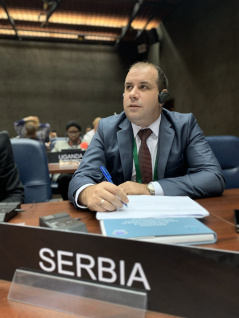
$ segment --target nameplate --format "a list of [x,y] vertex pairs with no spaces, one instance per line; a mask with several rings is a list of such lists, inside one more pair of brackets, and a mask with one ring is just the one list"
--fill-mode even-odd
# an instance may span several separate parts
[[84,150],[78,149],[73,149],[71,150],[62,150],[62,152],[51,152],[47,153],[48,161],[50,163],[57,163],[61,161],[81,161],[85,152]]
[[71,278],[80,279],[103,284],[112,284],[119,287],[146,291],[148,295],[148,310],[186,317],[235,317],[239,309],[239,305],[237,293],[239,284],[239,257],[238,253],[194,247],[187,247],[172,245],[168,245],[105,237],[99,235],[89,234],[72,233],[36,227],[30,227],[1,223],[0,228],[1,256],[0,267],[0,279],[11,280],[16,269],[23,268]]

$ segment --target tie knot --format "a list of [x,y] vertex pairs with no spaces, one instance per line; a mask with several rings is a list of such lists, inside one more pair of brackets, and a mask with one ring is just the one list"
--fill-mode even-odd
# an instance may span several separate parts
[[139,130],[138,135],[141,140],[141,142],[145,142],[150,135],[151,135],[152,131],[150,128],[145,128],[147,129],[143,129]]

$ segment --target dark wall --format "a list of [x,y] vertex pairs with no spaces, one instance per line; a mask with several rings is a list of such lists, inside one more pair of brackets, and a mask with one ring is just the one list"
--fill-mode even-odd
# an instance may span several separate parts
[[239,81],[239,1],[235,0],[212,0],[208,1],[196,0],[182,0],[177,8],[161,27],[162,35],[160,64],[165,71],[169,79],[171,96],[175,98],[175,106],[177,111],[184,112],[193,112],[197,118],[199,123],[205,134],[210,135],[230,134],[239,135],[239,113],[238,109],[239,93],[238,85]]
[[[65,124],[70,119],[78,120],[84,129],[95,117],[100,116],[104,117],[122,111],[122,95],[124,79],[129,65],[137,59],[141,60],[146,57],[137,55],[135,46],[126,45],[119,48],[96,45],[80,45],[0,40],[0,104],[1,108],[0,125],[0,130],[7,129],[14,137],[13,121],[29,115],[38,115],[42,122],[48,122],[63,136]],[[239,81],[239,42],[238,38],[239,30],[239,1],[235,0],[182,0],[175,10],[161,26],[160,59],[160,65],[165,71],[169,79],[171,97],[174,98],[176,111],[194,113],[201,127],[206,135],[221,134],[230,134],[239,135],[239,115],[237,103],[239,99],[238,85]]]
[[65,123],[72,119],[76,120],[81,124],[83,129],[97,116],[105,117],[122,111],[122,100],[123,84],[128,66],[115,47],[88,45],[79,45],[52,43],[30,42],[0,40],[0,104],[1,108],[0,125],[0,130],[7,129],[12,137],[16,135],[13,125],[14,121],[26,116],[32,115],[39,116],[41,122],[47,122],[62,135],[65,133]]

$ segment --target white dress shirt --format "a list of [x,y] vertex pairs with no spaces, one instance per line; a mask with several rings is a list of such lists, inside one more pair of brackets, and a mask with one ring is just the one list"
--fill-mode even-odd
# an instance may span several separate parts
[[[157,156],[158,140],[159,128],[161,120],[161,114],[160,116],[154,123],[149,126],[144,128],[149,128],[152,130],[152,134],[147,138],[146,142],[148,146],[151,155],[152,169],[152,176],[154,176],[155,160],[156,162]],[[143,128],[141,127],[136,125],[132,123],[131,122],[135,141],[136,141],[137,153],[138,153],[140,145],[141,145],[141,141],[138,135],[138,131]],[[155,189],[155,195],[164,195],[164,193],[162,188],[159,184],[159,183],[155,181],[156,182],[151,182],[153,185]],[[135,163],[133,159],[133,167],[131,181],[136,181],[136,174]]]
[[[152,133],[148,138],[146,142],[148,146],[151,155],[152,169],[152,175],[154,175],[154,172],[155,162],[157,158],[157,149],[159,129],[160,124],[161,120],[161,114],[158,119],[152,124],[149,126],[144,128],[150,128],[152,131]],[[141,127],[136,125],[132,123],[131,122],[135,140],[136,140],[137,153],[138,153],[141,142],[141,141],[138,135],[138,131],[143,128]],[[155,195],[159,195],[163,196],[164,194],[162,187],[161,187],[157,181],[152,182],[155,190]],[[76,191],[75,200],[76,203],[78,207],[82,208],[86,208],[85,206],[81,205],[78,204],[77,200],[80,193],[82,191],[87,187],[93,184],[86,184],[80,188]],[[135,163],[133,159],[133,165],[131,181],[132,181],[136,182],[136,174]]]

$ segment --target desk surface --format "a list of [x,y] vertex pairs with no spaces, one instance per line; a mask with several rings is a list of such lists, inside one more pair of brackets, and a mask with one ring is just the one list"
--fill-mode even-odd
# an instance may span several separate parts
[[[211,215],[201,221],[217,233],[218,241],[212,244],[202,245],[208,247],[216,249],[224,249],[228,250],[239,251],[239,234],[235,232],[234,217],[234,209],[239,209],[239,189],[232,189],[228,190],[225,190],[223,195],[221,197],[217,197],[197,200],[197,202],[207,209]],[[9,223],[18,223],[25,222],[26,225],[37,226],[39,225],[39,217],[42,216],[61,212],[65,212],[69,214],[74,218],[80,218],[86,225],[89,232],[94,233],[101,234],[99,223],[95,217],[95,212],[91,212],[87,210],[75,210],[72,204],[67,201],[58,201],[56,202],[36,203],[21,205],[25,212],[17,214]]]
[[[209,248],[239,251],[239,234],[235,232],[234,217],[234,209],[239,209],[239,189],[232,189],[230,190],[225,190],[224,194],[220,197],[202,199],[196,200],[210,212],[210,216],[204,219],[203,222],[217,233],[218,237],[218,241],[213,244],[202,245]],[[68,201],[56,201],[58,202],[26,204],[21,206],[26,212],[20,213],[8,223],[14,223],[25,222],[25,225],[38,226],[39,222],[39,216],[49,215],[54,213],[65,212],[69,213],[74,218],[80,218],[86,225],[89,232],[101,234],[99,224],[95,217],[95,213],[87,211],[76,211]],[[70,315],[54,311],[31,306],[9,301],[7,300],[7,296],[11,282],[0,281],[0,298],[1,314],[5,317],[20,317],[24,314],[24,318],[33,317],[55,317],[59,318],[72,317],[75,315]],[[146,312],[146,318],[171,318],[176,316],[151,312]]]
[[50,174],[61,173],[74,173],[77,169],[79,165],[78,163],[71,163],[63,165],[59,163],[50,163],[48,164],[49,172]]

